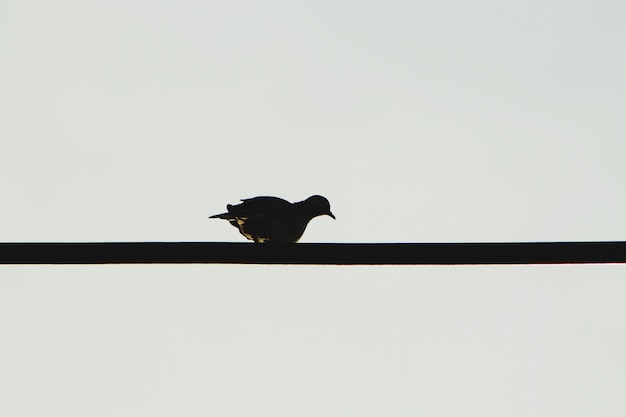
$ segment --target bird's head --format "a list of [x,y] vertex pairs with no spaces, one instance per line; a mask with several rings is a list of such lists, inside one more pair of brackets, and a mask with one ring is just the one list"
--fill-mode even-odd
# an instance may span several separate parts
[[307,209],[307,210],[312,216],[327,215],[334,219],[335,217],[330,210],[330,204],[328,200],[324,197],[319,195],[315,195],[308,198],[303,202]]

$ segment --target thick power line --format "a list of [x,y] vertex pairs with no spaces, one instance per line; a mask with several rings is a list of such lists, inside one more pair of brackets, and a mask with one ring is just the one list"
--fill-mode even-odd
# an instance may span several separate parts
[[83,243],[0,243],[0,264],[128,264],[157,263],[180,264],[192,263],[205,264],[299,264],[344,265],[438,265],[505,264],[626,263],[626,242],[521,242],[499,243],[324,243],[268,244],[207,242],[105,242]]

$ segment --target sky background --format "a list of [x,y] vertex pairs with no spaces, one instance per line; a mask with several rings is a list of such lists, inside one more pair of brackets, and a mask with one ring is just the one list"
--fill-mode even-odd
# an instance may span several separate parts
[[[0,0],[0,172],[2,241],[244,241],[227,222],[206,219],[241,198],[272,194],[296,202],[316,193],[328,197],[337,221],[324,217],[312,220],[301,242],[448,242],[625,240],[626,126],[626,3],[615,1],[347,1],[84,1]],[[0,415],[22,416],[221,415],[228,416],[623,416],[626,412],[626,323],[626,269],[623,265],[374,267],[188,265],[114,266],[3,266],[0,276]]]

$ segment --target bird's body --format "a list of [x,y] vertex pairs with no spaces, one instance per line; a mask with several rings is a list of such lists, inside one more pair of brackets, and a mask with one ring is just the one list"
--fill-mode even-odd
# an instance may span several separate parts
[[227,205],[228,212],[211,216],[209,218],[218,218],[227,220],[240,231],[242,235],[256,243],[272,242],[277,243],[295,243],[300,239],[306,227],[311,219],[320,215],[330,215],[334,220],[335,216],[330,211],[330,205],[326,198],[317,195],[300,202],[292,203],[280,198],[265,196],[243,199],[241,204],[235,205]]

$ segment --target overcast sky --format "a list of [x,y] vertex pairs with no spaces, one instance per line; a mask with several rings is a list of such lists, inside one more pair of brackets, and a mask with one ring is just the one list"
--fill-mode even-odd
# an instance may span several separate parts
[[[227,222],[206,218],[243,198],[272,194],[295,202],[317,193],[329,198],[336,222],[326,216],[312,220],[301,242],[448,242],[625,240],[626,123],[626,4],[616,1],[358,1],[83,1],[1,0],[0,9],[0,133],[1,241],[244,241]],[[624,416],[626,381],[626,268],[622,265],[467,267],[311,267],[301,266],[138,265],[132,266],[0,266],[0,414],[14,416],[222,415],[227,416]]]

